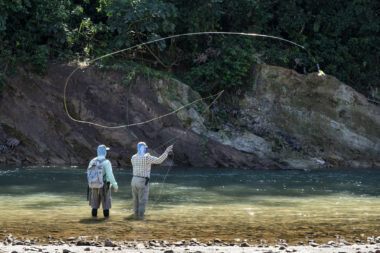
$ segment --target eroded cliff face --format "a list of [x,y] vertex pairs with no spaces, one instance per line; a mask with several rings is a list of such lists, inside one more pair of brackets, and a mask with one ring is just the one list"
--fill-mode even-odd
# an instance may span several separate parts
[[[158,155],[170,144],[174,143],[174,164],[179,166],[261,168],[297,168],[308,169],[322,167],[380,167],[380,108],[368,103],[364,97],[332,76],[319,76],[315,73],[303,76],[291,70],[258,64],[253,73],[254,78],[250,86],[239,94],[222,94],[234,101],[234,110],[222,104],[223,98],[211,107],[207,106],[212,100],[204,100],[168,116],[142,125],[113,129],[102,128],[74,122],[66,115],[63,104],[63,89],[66,78],[75,67],[64,65],[52,65],[44,78],[21,68],[18,75],[10,80],[0,99],[0,142],[7,150],[0,150],[0,163],[55,164],[84,164],[96,154],[96,146],[102,143],[112,147],[109,156],[114,165],[128,166],[138,141],[147,141],[151,153]],[[72,78],[68,86],[67,102],[70,113],[74,118],[111,126],[130,124],[157,118],[200,98],[199,94],[186,85],[174,79],[146,79],[140,76],[127,85],[123,84],[124,74],[90,67],[79,71]],[[229,115],[222,120],[215,120],[221,112]]]
[[[232,100],[236,101],[234,109],[228,110],[231,115],[230,119],[220,124],[217,131],[210,131],[205,126],[208,117],[193,116],[189,114],[185,117],[180,117],[185,123],[187,118],[192,118],[192,122],[187,125],[200,134],[225,145],[233,147],[244,152],[255,154],[261,158],[275,161],[292,168],[309,169],[323,167],[380,167],[380,108],[367,102],[366,98],[332,76],[316,74],[302,75],[294,71],[278,67],[263,65],[257,65],[253,73],[254,81],[246,91],[239,95],[229,94]],[[219,103],[218,107],[213,108],[214,112],[225,110]],[[169,102],[165,102],[169,107],[176,108]]]
[[[142,125],[123,128],[111,129],[92,126],[75,122],[69,119],[64,110],[63,97],[63,91],[65,80],[75,67],[65,65],[52,65],[45,77],[40,77],[23,68],[19,69],[18,75],[8,81],[7,89],[2,93],[0,103],[0,143],[8,149],[0,151],[0,163],[33,164],[85,164],[96,155],[96,146],[102,143],[112,147],[109,156],[112,163],[119,166],[130,166],[130,159],[136,150],[137,141],[145,141],[150,147],[148,151],[154,155],[158,155],[165,150],[166,146],[174,143],[174,164],[180,166],[234,167],[253,168],[284,168],[280,164],[266,159],[259,158],[256,154],[243,152],[213,140],[208,140],[187,127],[186,120],[180,121],[181,114],[194,114],[193,108],[188,108],[184,111]],[[175,105],[175,100],[185,100],[200,96],[181,83],[182,90],[173,89],[178,82],[174,80],[147,80],[142,77],[138,77],[126,86],[122,84],[125,77],[122,73],[98,70],[90,67],[79,71],[74,74],[70,81],[67,92],[67,103],[70,114],[77,119],[89,121],[110,126],[122,125],[146,121],[171,112],[170,108],[164,104],[158,90],[165,85],[182,98],[173,97],[171,104]],[[21,142],[15,147],[7,146],[6,142],[13,138]],[[191,94],[190,98],[185,96]]]

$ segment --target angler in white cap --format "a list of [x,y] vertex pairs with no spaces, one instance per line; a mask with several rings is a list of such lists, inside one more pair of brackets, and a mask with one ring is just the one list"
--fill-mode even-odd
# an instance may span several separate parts
[[147,146],[145,142],[139,142],[137,145],[137,154],[132,156],[131,161],[133,168],[133,176],[131,184],[132,190],[132,194],[134,206],[134,214],[140,217],[144,215],[149,194],[149,184],[151,168],[151,164],[161,164],[167,157],[169,152],[173,150],[173,145],[170,145],[160,157],[153,156],[146,152]]
[[104,217],[109,217],[109,210],[112,206],[111,200],[111,187],[114,186],[114,192],[118,192],[118,185],[114,177],[111,163],[106,157],[107,151],[109,148],[104,145],[99,145],[97,149],[97,157],[93,158],[90,162],[87,170],[87,174],[89,187],[92,190],[90,204],[92,208],[92,216],[95,217],[97,216],[97,211],[100,206],[100,203],[102,203]]

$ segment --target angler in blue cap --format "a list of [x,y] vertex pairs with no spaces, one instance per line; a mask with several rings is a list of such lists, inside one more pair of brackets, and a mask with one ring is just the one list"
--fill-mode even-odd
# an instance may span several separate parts
[[173,145],[170,145],[160,157],[153,156],[146,152],[147,146],[145,142],[139,142],[137,145],[137,154],[133,155],[131,161],[133,168],[133,176],[131,184],[134,207],[134,214],[138,216],[143,216],[145,211],[149,193],[149,184],[151,168],[151,164],[161,164],[167,157],[169,152],[173,150]]
[[104,145],[99,145],[97,149],[97,157],[93,158],[90,162],[87,170],[87,174],[89,187],[92,190],[90,204],[92,208],[92,216],[95,217],[97,216],[97,211],[100,206],[100,203],[102,203],[104,217],[109,217],[109,210],[112,206],[111,201],[111,187],[114,186],[114,192],[118,192],[118,185],[114,177],[111,163],[106,157],[107,151],[109,148]]

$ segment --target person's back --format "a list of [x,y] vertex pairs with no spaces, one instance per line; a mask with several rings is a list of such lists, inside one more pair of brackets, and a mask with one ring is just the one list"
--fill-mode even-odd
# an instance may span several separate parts
[[116,193],[118,190],[118,185],[114,177],[111,163],[106,157],[106,150],[110,149],[103,145],[99,145],[97,151],[98,156],[92,159],[89,164],[88,169],[89,169],[96,165],[102,167],[102,179],[104,183],[100,188],[92,188],[90,204],[92,208],[92,216],[96,217],[98,208],[100,207],[100,203],[102,203],[103,213],[105,217],[109,217],[109,210],[112,206],[111,199],[111,187],[113,186]]
[[132,156],[131,161],[133,168],[133,176],[131,184],[132,188],[132,193],[134,205],[134,214],[139,216],[143,216],[145,211],[146,206],[149,194],[149,184],[151,169],[151,164],[160,164],[167,158],[168,154],[172,149],[172,146],[169,146],[161,156],[157,157],[153,156],[146,152],[147,145],[143,142],[139,142],[137,146],[138,150],[137,154]]
[[139,176],[142,177],[150,177],[151,167],[152,164],[161,164],[167,157],[167,153],[165,152],[159,157],[151,156],[149,153],[141,154],[138,153],[132,156],[131,161],[133,168],[133,175]]

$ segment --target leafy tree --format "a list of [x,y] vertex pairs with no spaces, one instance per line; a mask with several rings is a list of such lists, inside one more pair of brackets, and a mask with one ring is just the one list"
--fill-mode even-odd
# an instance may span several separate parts
[[[150,39],[159,38],[161,33],[163,35],[173,31],[174,33],[175,25],[170,19],[176,15],[176,8],[172,4],[159,0],[112,0],[104,3],[104,7],[108,17],[108,22],[110,29],[110,31],[114,33],[114,45],[117,47],[128,47]],[[163,49],[165,46],[165,42],[158,44]]]
[[272,64],[309,72],[316,71],[315,62],[318,61],[325,72],[333,75],[360,91],[368,94],[372,90],[379,87],[380,29],[380,2],[369,0],[340,0],[332,1],[292,0],[288,1],[272,0],[191,0],[0,0],[0,80],[5,80],[7,76],[14,72],[19,62],[30,63],[36,72],[43,74],[49,61],[77,58],[92,58],[114,50],[131,46],[150,40],[174,34],[207,31],[253,32],[278,36],[302,44],[309,50],[310,55],[297,48],[278,41],[257,38],[248,38],[225,36],[197,36],[177,38],[138,49],[139,60],[148,66],[174,72],[179,78],[183,78],[201,92],[207,93],[217,89],[234,89],[242,86],[249,78],[251,65],[257,60]]

